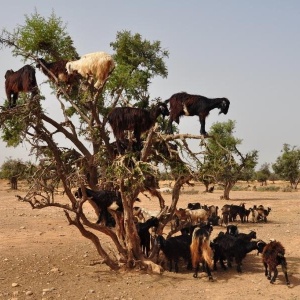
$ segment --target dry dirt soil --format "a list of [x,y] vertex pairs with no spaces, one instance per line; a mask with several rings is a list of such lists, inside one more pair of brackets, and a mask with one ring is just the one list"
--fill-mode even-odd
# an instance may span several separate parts
[[[250,191],[231,191],[229,201],[221,200],[222,191],[216,190],[212,193],[203,193],[204,186],[185,187],[179,199],[178,207],[186,207],[188,202],[199,202],[210,205],[238,204],[244,202],[248,208],[255,204],[268,206],[272,209],[267,223],[238,223],[241,232],[257,231],[257,238],[267,241],[272,237],[285,245],[289,276],[291,283],[290,288],[286,285],[280,268],[278,280],[272,286],[265,277],[260,255],[250,252],[243,262],[243,273],[239,274],[235,269],[213,272],[214,281],[210,283],[204,274],[196,279],[192,277],[192,272],[181,266],[178,274],[166,271],[159,275],[147,274],[139,271],[125,272],[114,272],[102,263],[93,245],[81,235],[74,226],[69,226],[63,212],[57,208],[50,207],[40,210],[32,210],[28,204],[17,200],[16,193],[24,197],[27,187],[22,187],[17,191],[11,191],[6,181],[0,181],[1,196],[0,201],[0,299],[127,299],[190,299],[300,299],[300,200],[300,192],[268,192]],[[154,210],[158,209],[158,199],[141,196],[141,206]],[[88,203],[86,209],[91,220],[97,220],[94,212]],[[225,228],[215,225],[212,238]],[[166,205],[170,204],[171,194],[164,194]],[[103,235],[103,243],[109,245]],[[66,196],[60,196],[64,202]]]

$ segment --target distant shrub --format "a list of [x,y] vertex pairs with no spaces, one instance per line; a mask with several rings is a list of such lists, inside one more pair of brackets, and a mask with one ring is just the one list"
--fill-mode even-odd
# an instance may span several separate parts
[[239,185],[235,185],[234,187],[233,185],[232,191],[245,191],[249,190],[248,186]]
[[268,186],[263,186],[257,187],[257,191],[273,191],[275,192],[280,190],[280,187],[278,186],[270,185]]
[[191,189],[193,190],[182,190],[181,189],[180,194],[192,195],[197,194],[200,192],[197,190]]
[[295,190],[290,186],[285,186],[287,187],[283,187],[282,190],[284,192],[292,192]]
[[224,190],[224,187],[221,185],[215,185],[214,188],[214,190]]

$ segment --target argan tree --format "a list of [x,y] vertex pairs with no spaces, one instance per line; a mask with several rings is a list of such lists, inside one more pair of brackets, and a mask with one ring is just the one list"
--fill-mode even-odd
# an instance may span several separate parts
[[35,169],[35,166],[30,162],[24,162],[20,159],[15,159],[9,158],[4,161],[0,168],[0,178],[9,180],[11,185],[11,189],[17,190],[18,188],[17,186],[18,180],[25,180],[29,178],[33,173]]
[[295,146],[292,147],[288,144],[284,144],[283,147],[281,156],[278,156],[275,163],[272,165],[273,171],[274,169],[275,174],[279,175],[282,179],[289,181],[292,188],[296,189],[300,181],[300,149]]
[[212,125],[209,132],[210,138],[205,140],[205,144],[203,146],[205,154],[203,158],[199,163],[200,178],[209,178],[211,183],[213,182],[223,186],[224,190],[224,199],[226,200],[230,199],[229,196],[231,189],[246,169],[248,172],[251,168],[253,171],[257,163],[258,154],[256,150],[251,151],[243,155],[238,149],[238,147],[242,142],[242,140],[234,137],[235,122],[231,120],[228,121],[220,123],[220,121]]
[[263,185],[267,185],[267,181],[269,178],[271,173],[269,169],[269,165],[268,163],[264,163],[256,173],[256,177],[257,181],[261,183],[262,187]]
[[[31,145],[31,155],[34,155],[39,163],[31,179],[31,185],[27,194],[22,200],[26,201],[35,209],[41,209],[50,205],[64,210],[68,222],[77,227],[82,235],[91,241],[104,261],[110,268],[117,270],[124,265],[131,268],[137,265],[144,269],[160,272],[160,267],[142,254],[133,216],[133,204],[138,194],[146,190],[158,199],[161,208],[159,233],[170,219],[176,207],[181,186],[192,178],[192,166],[182,161],[179,151],[184,151],[193,158],[187,146],[186,138],[202,138],[198,136],[182,135],[164,136],[164,122],[159,118],[157,124],[142,136],[143,144],[141,151],[127,151],[119,156],[111,139],[111,130],[107,123],[107,115],[115,106],[134,106],[148,109],[158,100],[150,98],[149,89],[152,79],[157,76],[166,77],[168,73],[164,60],[168,57],[168,51],[163,50],[159,41],[151,42],[143,39],[140,34],[133,34],[128,31],[117,32],[115,41],[110,44],[116,65],[115,69],[101,89],[96,89],[84,79],[80,78],[80,84],[68,92],[63,84],[47,81],[39,86],[39,93],[33,97],[24,94],[20,96],[16,107],[9,109],[6,102],[0,113],[0,119],[3,140],[10,146],[17,146],[21,141],[25,141]],[[10,48],[13,55],[25,62],[34,65],[40,57],[48,61],[63,59],[73,60],[79,57],[71,37],[67,33],[65,24],[54,13],[47,19],[36,13],[25,17],[25,24],[17,26],[13,33],[3,29],[0,39],[1,46]],[[92,223],[85,214],[83,203],[88,200],[85,191],[86,187],[96,190],[107,188],[120,191],[124,210],[122,216],[115,213],[116,227],[111,229],[102,224]],[[173,174],[174,184],[171,207],[165,206],[163,197],[156,188],[159,177],[159,166]],[[58,113],[50,116],[43,107],[44,101],[48,96],[43,94],[44,83],[49,85],[56,96],[58,88],[61,92],[52,103]],[[102,235],[106,235],[114,246],[114,252],[108,252],[102,247],[101,240]],[[69,201],[68,205],[59,201],[59,197],[55,197],[55,191],[58,187],[62,188]],[[75,197],[74,192],[79,186],[83,192],[83,197],[79,199]]]

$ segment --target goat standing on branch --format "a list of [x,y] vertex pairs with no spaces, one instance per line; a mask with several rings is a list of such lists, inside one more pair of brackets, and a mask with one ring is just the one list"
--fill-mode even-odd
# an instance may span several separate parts
[[116,138],[118,152],[121,154],[122,152],[122,142],[125,143],[125,130],[129,130],[133,131],[134,136],[136,140],[138,149],[141,149],[141,134],[149,130],[155,123],[159,115],[168,116],[169,112],[167,107],[165,103],[158,103],[149,110],[139,108],[129,107],[116,107],[109,113],[108,117],[108,121],[111,127]]
[[69,74],[79,73],[83,77],[87,79],[90,84],[94,81],[94,87],[99,90],[104,84],[111,73],[115,69],[115,64],[112,56],[104,52],[96,52],[94,53],[86,54],[79,59],[75,61],[71,61],[66,64],[66,69]]
[[219,115],[220,113],[227,114],[229,108],[230,102],[227,98],[218,98],[210,99],[203,96],[197,95],[192,95],[183,92],[172,95],[170,99],[166,100],[165,103],[170,103],[170,117],[167,129],[168,133],[173,133],[172,126],[172,122],[174,121],[179,125],[179,118],[184,115],[187,116],[199,116],[200,124],[201,125],[200,132],[201,135],[207,136],[207,132],[205,130],[205,122],[206,118],[211,110],[216,108],[220,109]]
[[66,69],[66,65],[68,62],[68,60],[61,60],[54,62],[48,62],[41,58],[37,59],[38,62],[36,66],[39,69],[49,78],[49,80],[55,83],[62,82],[67,84],[68,88],[69,89],[72,84],[76,82],[78,75],[74,74],[68,74],[67,70]]
[[18,98],[20,92],[32,92],[32,97],[36,95],[38,91],[37,83],[35,75],[35,70],[31,65],[26,65],[19,70],[14,72],[13,70],[7,70],[5,74],[5,86],[9,107],[11,108],[16,106],[16,102]]

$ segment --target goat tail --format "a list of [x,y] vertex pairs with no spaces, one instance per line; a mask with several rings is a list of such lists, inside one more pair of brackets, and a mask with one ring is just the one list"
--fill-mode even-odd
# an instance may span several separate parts
[[192,264],[193,268],[196,268],[199,263],[200,259],[199,248],[199,239],[195,237],[193,237],[192,240],[190,247],[191,256]]
[[207,264],[210,269],[212,269],[213,265],[213,259],[212,261],[213,254],[212,250],[210,246],[210,238],[202,235],[200,236],[193,235],[192,241],[190,247],[192,264],[195,269],[198,266],[199,262],[203,261]]
[[168,99],[163,102],[166,104],[168,104],[170,101],[170,99]]
[[207,263],[208,266],[211,270],[213,267],[213,259],[212,261],[213,253],[212,248],[210,246],[210,239],[205,237],[203,241],[202,248],[202,256],[203,260]]

